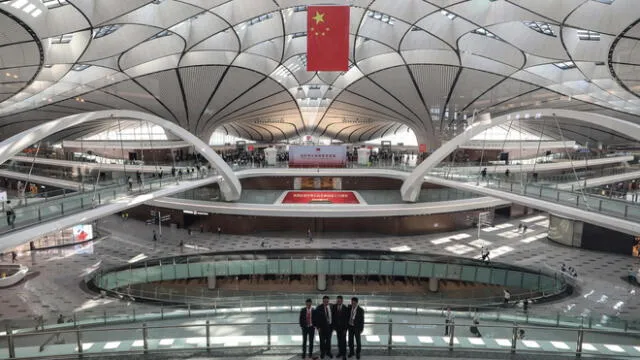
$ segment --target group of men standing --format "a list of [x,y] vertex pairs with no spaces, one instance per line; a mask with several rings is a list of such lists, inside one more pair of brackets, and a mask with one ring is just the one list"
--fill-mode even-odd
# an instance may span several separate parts
[[[302,358],[306,358],[307,353],[309,358],[312,358],[314,337],[316,328],[318,330],[320,345],[320,359],[324,359],[325,354],[330,358],[334,358],[331,352],[331,340],[333,331],[335,331],[338,343],[338,353],[337,358],[345,359],[355,356],[360,360],[361,346],[361,336],[364,326],[364,310],[358,304],[358,298],[353,297],[349,306],[343,304],[343,296],[337,296],[335,304],[329,304],[329,296],[323,296],[323,303],[313,308],[311,299],[306,299],[306,306],[302,308],[300,312],[299,323],[302,330],[303,339],[302,348]],[[348,333],[348,342],[349,352],[347,356],[347,335]]]

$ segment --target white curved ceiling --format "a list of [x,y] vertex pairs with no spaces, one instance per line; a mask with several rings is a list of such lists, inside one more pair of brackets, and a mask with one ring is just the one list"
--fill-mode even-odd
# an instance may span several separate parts
[[[640,8],[635,0],[358,0],[322,2],[351,5],[350,70],[344,73],[315,73],[306,71],[306,6],[315,2],[295,0],[0,0],[0,134],[1,139],[44,121],[80,112],[113,109],[143,110],[173,121],[206,140],[216,128],[243,138],[269,142],[305,134],[326,135],[346,141],[362,141],[412,128],[421,142],[437,143],[440,131],[477,111],[490,111],[495,114],[539,107],[591,111],[634,121],[640,120],[640,54],[635,47],[640,39]],[[564,135],[581,141],[628,142],[632,140],[606,130],[606,124],[588,128],[563,118]],[[73,134],[96,132],[108,125],[93,125]],[[527,125],[536,132],[546,125],[533,121]]]

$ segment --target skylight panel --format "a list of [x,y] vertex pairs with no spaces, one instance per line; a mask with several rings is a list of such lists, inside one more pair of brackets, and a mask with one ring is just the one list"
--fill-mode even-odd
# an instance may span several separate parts
[[163,37],[172,35],[173,33],[166,29],[158,33],[149,39],[151,40]]
[[69,4],[67,0],[42,0],[42,4],[49,9],[52,9],[67,5]]
[[306,36],[308,34],[305,32],[298,32],[294,33],[290,34],[290,35],[292,39]]
[[307,6],[305,5],[297,5],[299,6],[295,6],[293,9],[294,12],[303,12],[307,11]]
[[441,10],[441,14],[442,14],[447,17],[451,20],[453,20],[458,16],[445,10]]
[[497,39],[498,37],[494,34],[490,32],[484,28],[479,28],[471,32],[473,33],[486,36],[492,38]]
[[605,4],[610,5],[616,0],[592,0],[603,4]]
[[248,21],[248,25],[254,25],[261,22],[265,21],[272,18],[273,16],[272,12],[267,14],[264,14],[254,18]]
[[91,66],[92,65],[84,64],[75,64],[71,69],[71,70],[79,72],[85,70]]
[[381,13],[377,11],[368,11],[367,13],[368,17],[382,22],[390,25],[394,25],[396,19],[386,14]]
[[62,35],[50,38],[50,44],[66,44],[70,43],[73,37],[73,34],[62,34]]
[[576,67],[575,63],[571,62],[572,61],[568,61],[566,62],[554,63],[553,65],[563,70],[571,69]]
[[599,41],[600,39],[600,33],[594,31],[588,30],[577,30],[577,32],[579,40],[595,41]]
[[556,35],[550,25],[550,24],[544,22],[532,21],[524,21],[523,23],[533,30],[534,30],[545,35],[556,37]]
[[116,24],[112,24],[110,25],[102,26],[102,27],[94,29],[93,38],[96,39],[109,35],[118,30],[121,26],[122,25]]

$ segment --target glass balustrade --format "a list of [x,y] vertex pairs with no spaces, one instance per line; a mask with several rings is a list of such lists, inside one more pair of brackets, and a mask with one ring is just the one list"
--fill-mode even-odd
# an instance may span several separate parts
[[[123,353],[164,353],[181,350],[200,351],[242,349],[246,351],[256,351],[250,348],[274,349],[297,354],[301,339],[298,321],[292,321],[301,305],[297,305],[283,316],[268,312],[258,320],[250,318],[233,321],[206,317],[202,318],[201,310],[188,310],[184,317],[199,319],[176,323],[168,311],[163,311],[165,323],[147,323],[148,319],[141,315],[136,319],[120,319],[120,323],[108,322],[101,327],[79,327],[80,323],[45,325],[44,329],[27,331],[11,330],[0,335],[0,359],[38,358],[43,359],[69,355],[78,356],[96,354],[105,355]],[[492,353],[501,358],[508,353],[567,355],[573,356],[588,355],[598,358],[637,358],[640,354],[640,349],[637,345],[637,333],[585,328],[538,326],[525,323],[496,324],[493,318],[482,313],[468,312],[458,312],[453,321],[445,325],[442,311],[435,315],[440,318],[422,322],[418,316],[413,321],[386,319],[371,315],[369,306],[362,305],[367,313],[362,340],[363,350],[367,355],[405,349],[417,351],[445,350],[483,353],[490,358]],[[139,323],[131,324],[121,323],[135,320]],[[335,338],[332,342],[335,350]]]
[[[12,225],[8,225],[8,219],[0,223],[0,233],[5,233],[16,229],[25,228],[31,225],[76,213],[122,199],[161,189],[168,186],[174,185],[180,181],[188,181],[200,179],[197,175],[183,175],[181,180],[168,176],[161,178],[146,179],[139,183],[134,183],[130,186],[126,183],[118,184],[92,189],[81,189],[75,193],[67,190],[58,191],[43,197],[27,197],[15,199],[11,204],[15,218]],[[6,203],[3,211],[8,210]]]

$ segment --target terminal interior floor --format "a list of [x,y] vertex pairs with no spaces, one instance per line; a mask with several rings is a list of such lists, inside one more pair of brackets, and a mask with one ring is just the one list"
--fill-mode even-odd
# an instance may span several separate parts
[[[112,234],[107,239],[95,242],[90,251],[64,248],[20,254],[18,261],[30,267],[33,273],[16,287],[0,290],[0,315],[2,320],[17,319],[27,322],[36,314],[52,320],[60,313],[70,316],[74,312],[102,315],[104,311],[115,312],[134,306],[142,311],[151,305],[125,303],[111,299],[101,299],[81,288],[83,276],[98,266],[107,267],[125,264],[136,255],[143,254],[151,258],[169,256],[182,253],[177,245],[181,239],[185,239],[184,253],[195,253],[201,251],[257,251],[264,240],[266,248],[277,249],[297,248],[374,249],[385,250],[405,246],[413,252],[443,254],[479,258],[481,243],[490,246],[492,261],[536,268],[545,267],[559,268],[562,262],[577,269],[580,292],[566,299],[538,307],[533,303],[530,312],[551,315],[557,312],[568,315],[597,317],[599,322],[606,324],[613,315],[632,320],[640,310],[640,288],[625,281],[629,268],[637,264],[637,258],[570,248],[552,243],[545,239],[548,226],[546,215],[532,215],[525,218],[501,223],[481,231],[481,242],[477,241],[476,229],[432,235],[399,237],[346,234],[315,235],[312,243],[308,243],[304,234],[266,234],[258,236],[223,235],[194,233],[190,238],[185,230],[165,229],[158,244],[152,241],[152,227],[134,220],[122,221],[119,217],[111,216],[101,221],[99,226]],[[519,221],[529,225],[526,235],[520,234],[517,230]]]

